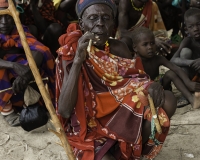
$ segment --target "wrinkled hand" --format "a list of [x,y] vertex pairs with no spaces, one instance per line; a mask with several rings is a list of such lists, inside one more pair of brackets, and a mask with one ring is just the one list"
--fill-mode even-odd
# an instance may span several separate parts
[[200,73],[200,58],[199,58],[195,60],[190,64],[190,67],[192,68],[199,73]]
[[93,44],[99,39],[94,37],[96,36],[94,34],[90,32],[86,32],[79,40],[78,42],[76,54],[74,60],[74,61],[83,62],[86,58],[87,49],[89,42],[90,38],[92,40]]
[[187,84],[187,89],[188,87],[189,91],[194,92],[200,92],[200,83],[194,82],[191,81],[191,82]]
[[149,86],[148,91],[153,100],[154,104],[156,108],[159,107],[163,106],[165,100],[163,87],[157,82],[154,82]]
[[171,53],[171,46],[163,39],[157,37],[156,36],[155,41],[157,47],[157,51],[158,51],[160,55],[166,56],[168,56],[166,55]]
[[33,79],[33,76],[31,71],[29,67],[30,66],[26,66],[18,63],[14,63],[13,65],[13,69],[18,76],[14,81],[12,86],[14,93],[20,92],[25,90],[30,81]]

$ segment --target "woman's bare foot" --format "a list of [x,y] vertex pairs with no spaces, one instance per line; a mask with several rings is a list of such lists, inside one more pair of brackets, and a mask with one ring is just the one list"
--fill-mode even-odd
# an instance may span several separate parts
[[200,106],[200,92],[195,92],[194,95],[194,100],[193,107],[194,109],[198,109]]

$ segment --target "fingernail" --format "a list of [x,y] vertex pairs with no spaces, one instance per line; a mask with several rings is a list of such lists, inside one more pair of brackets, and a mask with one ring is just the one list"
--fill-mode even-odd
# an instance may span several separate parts
[[92,42],[95,44],[96,44],[96,41]]
[[96,35],[95,38],[98,39],[99,39],[99,36]]

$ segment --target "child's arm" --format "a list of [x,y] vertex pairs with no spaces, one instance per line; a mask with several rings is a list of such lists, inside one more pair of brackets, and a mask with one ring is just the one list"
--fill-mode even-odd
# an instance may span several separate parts
[[183,82],[188,89],[193,92],[196,91],[200,91],[200,83],[194,82],[190,80],[183,70],[174,64],[169,61],[164,57],[161,57],[160,55],[160,60],[159,60],[161,64],[162,65],[168,68],[176,74]]
[[192,64],[193,60],[185,59],[181,58],[180,55],[181,52],[183,48],[190,48],[190,38],[188,38],[186,37],[181,43],[179,47],[179,48],[170,61],[178,66],[183,67],[187,67],[191,65]]

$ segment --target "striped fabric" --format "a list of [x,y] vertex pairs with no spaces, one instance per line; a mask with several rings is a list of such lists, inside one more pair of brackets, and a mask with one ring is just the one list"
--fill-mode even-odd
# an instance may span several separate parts
[[[38,41],[29,33],[27,28],[25,26],[24,28],[25,34],[27,38],[27,41],[32,51],[38,51],[42,53],[43,55],[43,60],[42,65],[39,69],[42,77],[48,77],[49,79],[48,84],[51,97],[53,102],[56,100],[54,100],[55,84],[55,76],[54,71],[55,67],[54,62],[54,58],[50,52],[48,48]],[[16,26],[12,31],[11,35],[6,35],[0,34],[0,46],[5,49],[7,49],[11,47],[23,48],[21,42]],[[22,106],[23,102],[23,97],[24,97],[22,93],[18,93],[14,95],[12,90],[11,90],[1,93],[0,94],[0,110],[4,107],[9,100],[12,102],[13,106]],[[0,90],[4,90],[4,89],[12,87],[12,83],[14,78],[18,76],[16,74],[13,70],[9,69],[0,69]],[[7,61],[13,62],[17,62],[24,65],[28,65],[25,54],[23,53],[15,54],[17,53],[9,54],[11,53],[4,55],[3,59]]]

